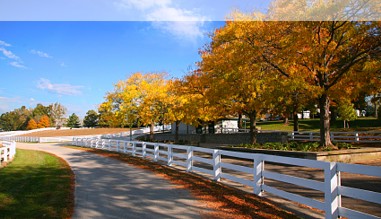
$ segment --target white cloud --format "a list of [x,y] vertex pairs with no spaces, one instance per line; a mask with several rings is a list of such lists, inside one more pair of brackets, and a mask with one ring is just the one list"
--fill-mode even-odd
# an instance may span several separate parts
[[0,40],[0,46],[5,46],[8,47],[12,45],[10,44],[9,44],[4,41]]
[[67,67],[67,66],[64,62],[60,62],[60,66],[63,67]]
[[194,41],[199,38],[203,38],[203,26],[205,21],[210,19],[206,18],[208,17],[198,15],[194,10],[187,10],[179,8],[174,6],[172,0],[120,0],[115,4],[121,9],[135,9],[139,10],[143,16],[144,20],[149,21],[153,21],[152,26],[165,32],[169,33],[174,36],[183,40],[185,39],[187,40]]
[[44,52],[36,50],[31,50],[30,52],[35,55],[37,55],[43,58],[52,58],[50,55]]
[[82,86],[78,86],[67,84],[54,84],[50,82],[50,80],[42,78],[38,81],[38,83],[37,87],[40,89],[45,90],[62,95],[79,95],[83,92],[80,90],[84,87]]
[[14,67],[19,68],[26,68],[23,64],[17,61],[12,61],[14,62],[10,62],[9,64]]
[[3,54],[5,56],[10,59],[18,60],[21,59],[10,51],[4,48],[0,48],[0,50]]

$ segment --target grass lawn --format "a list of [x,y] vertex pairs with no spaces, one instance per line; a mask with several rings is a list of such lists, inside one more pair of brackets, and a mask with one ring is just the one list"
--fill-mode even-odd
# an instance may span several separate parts
[[53,155],[44,152],[18,149],[15,158],[8,166],[0,169],[0,218],[70,218],[74,208],[74,175],[67,163],[63,160]]
[[[334,122],[331,122],[331,131],[381,131],[381,121],[374,118],[370,118],[360,118],[354,121],[350,121],[350,129],[343,129],[343,120],[338,120]],[[257,122],[257,126],[261,128],[261,130],[268,130],[289,131],[289,132],[293,131],[293,121],[290,119],[289,124],[285,125],[282,121],[271,121]],[[305,120],[299,119],[299,131],[309,131],[318,132],[319,128],[320,120],[318,119],[303,119]]]

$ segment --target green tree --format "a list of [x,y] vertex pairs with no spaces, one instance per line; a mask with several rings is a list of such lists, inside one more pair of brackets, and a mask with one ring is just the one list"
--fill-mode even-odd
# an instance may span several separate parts
[[93,110],[89,110],[86,114],[86,116],[84,118],[83,123],[85,127],[94,127],[98,126],[99,116],[97,112]]
[[71,128],[79,128],[80,126],[80,121],[78,116],[74,113],[71,115],[70,115],[67,121],[67,126]]
[[344,128],[349,128],[349,122],[354,120],[358,118],[357,117],[356,111],[354,108],[354,104],[351,103],[346,101],[347,102],[339,103],[338,112],[340,116],[340,117],[343,121]]

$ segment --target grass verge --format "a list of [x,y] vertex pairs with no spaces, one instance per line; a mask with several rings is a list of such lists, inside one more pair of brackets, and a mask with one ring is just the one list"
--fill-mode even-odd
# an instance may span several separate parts
[[206,203],[209,208],[213,210],[212,212],[203,214],[204,218],[230,218],[234,219],[257,218],[263,219],[268,218],[297,218],[296,216],[276,206],[277,205],[268,200],[225,185],[220,183],[209,180],[195,174],[188,173],[144,159],[114,152],[105,151],[94,149],[71,146],[68,147],[86,151],[107,157],[113,158],[132,165],[138,168],[147,169],[179,186],[188,190],[200,201]]
[[7,166],[0,170],[0,206],[1,218],[70,218],[74,209],[74,175],[68,164],[62,159],[46,152],[17,149],[16,155],[13,161]]

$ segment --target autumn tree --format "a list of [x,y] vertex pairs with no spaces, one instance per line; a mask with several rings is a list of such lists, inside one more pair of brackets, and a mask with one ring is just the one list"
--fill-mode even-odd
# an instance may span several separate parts
[[[249,30],[244,34],[244,38],[255,52],[257,58],[264,63],[279,75],[281,80],[300,80],[309,93],[316,96],[320,111],[320,127],[321,145],[326,147],[332,145],[329,134],[330,130],[330,120],[329,111],[334,91],[345,89],[355,93],[359,90],[357,86],[346,86],[343,82],[350,78],[358,78],[356,85],[364,83],[360,76],[369,62],[373,62],[379,57],[381,40],[380,39],[380,22],[338,22],[334,21],[320,22],[268,22],[258,21],[257,15],[248,16],[244,16],[238,18],[244,21],[237,23],[253,23],[257,24],[257,28]],[[372,75],[378,70],[374,69],[367,72]]]
[[150,126],[150,138],[153,139],[154,124],[165,121],[166,114],[168,111],[168,88],[164,73],[148,73],[150,74],[135,73],[126,80],[119,81],[114,87],[114,91],[107,94],[104,102],[100,106],[99,110],[101,114],[101,121],[107,119],[110,121],[116,121],[123,125],[131,125],[135,122],[141,122],[142,124]]
[[32,117],[28,122],[26,129],[28,130],[32,130],[37,128],[38,126],[36,122]]
[[37,125],[38,128],[43,128],[50,127],[50,119],[47,115],[43,115],[40,119]]
[[275,85],[277,75],[272,73],[272,69],[263,62],[262,58],[255,47],[256,41],[260,41],[263,36],[260,37],[256,35],[261,29],[263,24],[260,22],[253,22],[241,21],[241,15],[235,15],[238,22],[227,22],[225,26],[219,29],[214,33],[211,44],[202,53],[202,61],[200,64],[201,68],[210,84],[210,89],[208,93],[210,94],[210,100],[214,100],[212,104],[219,105],[226,110],[228,110],[227,114],[234,115],[238,115],[242,113],[250,119],[251,143],[256,143],[256,120],[258,115],[267,111],[271,105],[267,100]]

